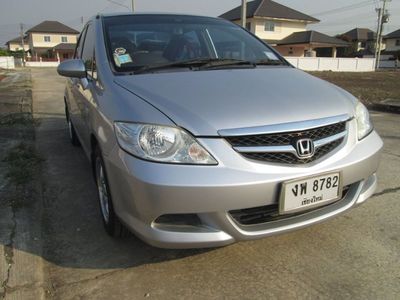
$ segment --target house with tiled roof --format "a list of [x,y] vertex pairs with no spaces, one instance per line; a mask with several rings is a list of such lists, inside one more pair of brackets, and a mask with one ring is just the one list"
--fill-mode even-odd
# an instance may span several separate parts
[[21,51],[24,47],[25,51],[28,51],[29,49],[29,45],[27,37],[25,35],[24,40],[24,45],[23,47],[21,37],[17,37],[6,42],[5,46],[6,45],[8,50],[13,52],[17,51]]
[[395,52],[400,51],[400,29],[397,30],[392,32],[383,37],[386,45],[386,51],[389,52]]
[[355,28],[340,35],[341,39],[348,41],[352,46],[352,50],[354,54],[361,55],[374,55],[375,53],[376,36],[376,32],[373,31],[367,28]]
[[72,28],[57,21],[45,21],[25,31],[29,42],[29,47],[32,58],[37,59],[41,57],[44,58],[57,58],[57,52],[53,51],[56,49],[63,49],[60,59],[65,59],[72,58],[74,51],[74,45],[76,45],[79,32]]
[[[319,20],[309,15],[278,3],[271,0],[255,0],[247,3],[247,12],[246,29],[270,45],[274,47],[284,56],[295,56],[300,57],[304,56],[315,55],[315,48],[330,48],[332,56],[336,56],[336,47],[347,47],[348,44],[340,40],[328,36],[319,32],[307,30],[307,25],[320,22]],[[220,17],[241,25],[241,6],[237,6],[231,10],[221,15]]]

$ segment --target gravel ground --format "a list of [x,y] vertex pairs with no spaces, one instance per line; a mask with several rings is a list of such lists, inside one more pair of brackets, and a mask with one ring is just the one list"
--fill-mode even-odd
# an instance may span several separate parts
[[398,99],[400,102],[400,70],[396,71],[386,71],[365,73],[363,72],[356,73],[348,72],[311,72],[313,75],[337,85],[345,89],[362,100],[365,104],[370,105],[376,104],[388,99]]

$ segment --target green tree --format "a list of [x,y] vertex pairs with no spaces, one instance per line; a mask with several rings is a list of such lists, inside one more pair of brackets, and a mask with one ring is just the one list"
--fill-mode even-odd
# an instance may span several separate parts
[[10,56],[10,52],[8,50],[4,49],[1,49],[0,47],[0,56]]

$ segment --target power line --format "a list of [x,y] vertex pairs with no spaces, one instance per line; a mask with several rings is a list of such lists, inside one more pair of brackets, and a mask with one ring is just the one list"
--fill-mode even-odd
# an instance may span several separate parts
[[350,5],[345,6],[334,9],[324,11],[315,13],[313,13],[310,15],[319,16],[330,14],[334,14],[359,8],[370,5],[374,4],[375,0],[367,0],[369,1],[364,1]]
[[123,4],[123,3],[118,2],[113,0],[105,0],[113,4],[117,5],[121,7],[127,8],[127,9],[131,10],[131,7],[128,6]]
[[357,20],[355,23],[356,23],[360,22],[356,19],[361,18],[362,18],[363,21],[370,20],[374,20],[376,19],[376,15],[374,14],[373,16],[371,12],[365,12],[363,13],[353,15],[338,19],[336,19],[328,21],[324,21],[324,22],[320,24],[316,24],[316,26],[323,26],[342,25],[346,25],[345,22]]

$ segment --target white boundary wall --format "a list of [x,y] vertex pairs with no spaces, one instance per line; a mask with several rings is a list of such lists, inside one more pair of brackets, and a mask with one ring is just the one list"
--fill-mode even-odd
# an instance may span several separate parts
[[371,72],[375,71],[375,58],[342,58],[308,57],[285,57],[286,60],[291,63],[295,67],[307,71],[325,71],[348,72]]
[[14,57],[10,56],[0,56],[0,68],[7,69],[13,69],[15,68]]
[[56,67],[60,64],[59,63],[58,61],[45,62],[47,61],[39,61],[35,62],[27,61],[26,64],[27,67]]

